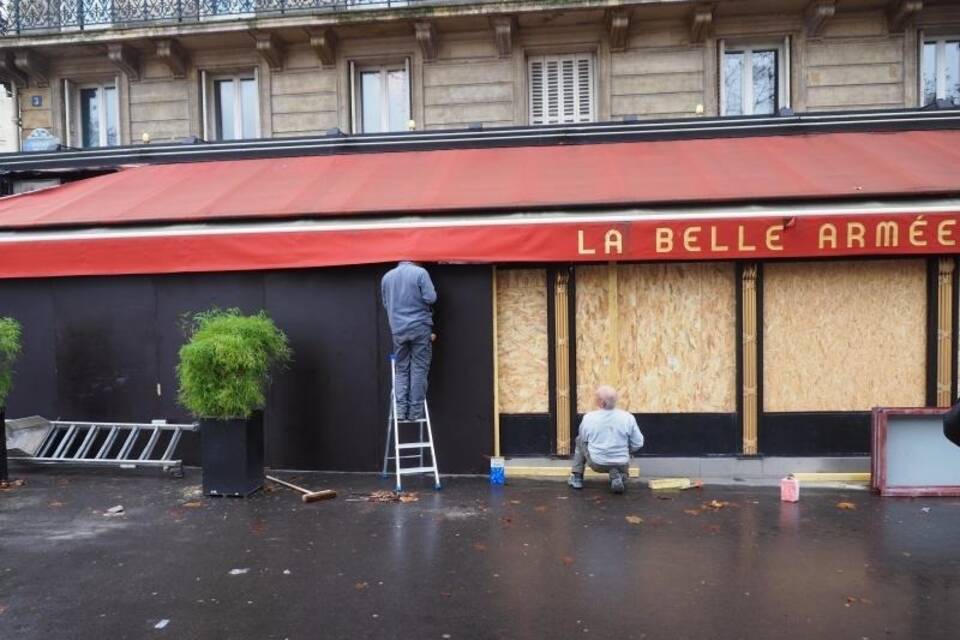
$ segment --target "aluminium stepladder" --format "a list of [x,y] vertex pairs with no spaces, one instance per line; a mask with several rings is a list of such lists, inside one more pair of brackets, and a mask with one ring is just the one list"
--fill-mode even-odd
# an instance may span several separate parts
[[[432,473],[434,477],[434,487],[439,490],[441,485],[433,438],[429,409],[426,399],[424,399],[424,418],[419,420],[406,420],[402,421],[397,419],[396,387],[396,354],[390,354],[391,377],[390,407],[387,422],[387,432],[382,475],[387,478],[390,461],[394,462],[395,488],[397,492],[402,491],[402,476],[408,475]],[[416,442],[401,442],[400,427],[405,425],[416,425],[418,434]],[[419,460],[416,467],[402,467],[402,460]],[[429,449],[430,464],[426,466],[425,453]],[[415,451],[416,453],[401,455],[406,451]],[[391,457],[391,447],[394,453]]]

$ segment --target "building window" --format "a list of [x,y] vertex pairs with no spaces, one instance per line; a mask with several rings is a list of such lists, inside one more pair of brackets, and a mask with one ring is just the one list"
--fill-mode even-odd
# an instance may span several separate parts
[[68,144],[75,144],[83,148],[113,146],[120,145],[119,126],[119,103],[116,83],[88,84],[75,85],[67,79],[64,83],[66,123]]
[[252,73],[244,74],[212,77],[209,87],[212,97],[207,103],[210,112],[208,117],[214,139],[219,140],[233,140],[258,138],[260,133],[259,120],[259,105],[256,76]]
[[353,130],[357,133],[374,133],[407,131],[410,115],[409,61],[396,64],[368,66],[355,66],[353,70],[354,106],[353,104],[354,124]]
[[773,115],[781,108],[787,106],[787,83],[786,44],[779,44],[768,46],[721,46],[721,115]]
[[938,100],[944,100],[953,105],[960,105],[960,37],[931,40],[924,40],[922,52],[922,80],[921,93],[922,107]]
[[594,55],[588,54],[533,56],[528,59],[528,88],[530,123],[534,125],[588,122],[595,121],[595,106]]

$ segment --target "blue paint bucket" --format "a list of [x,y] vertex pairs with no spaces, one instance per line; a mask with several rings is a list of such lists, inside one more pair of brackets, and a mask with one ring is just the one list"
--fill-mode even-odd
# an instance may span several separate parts
[[490,465],[490,485],[505,485],[505,471],[504,458],[500,457],[492,457]]

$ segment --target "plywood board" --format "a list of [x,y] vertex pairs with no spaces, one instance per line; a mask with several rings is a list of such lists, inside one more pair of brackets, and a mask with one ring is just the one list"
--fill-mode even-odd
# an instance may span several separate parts
[[[577,302],[577,375],[578,411],[592,409],[593,391],[598,384],[610,383],[620,391],[620,407],[633,412],[733,412],[736,405],[736,340],[735,267],[729,263],[692,263],[688,264],[623,264],[612,266],[578,268],[576,288]],[[615,288],[617,295],[615,309],[610,309],[610,291]],[[609,269],[616,269],[615,283]]]
[[548,413],[548,353],[546,272],[542,269],[502,269],[497,271],[497,345],[499,376],[499,401],[501,413]]
[[765,264],[763,274],[763,394],[765,411],[865,411],[877,406],[922,406],[925,401],[926,360],[926,266],[924,260],[888,260],[884,261],[843,261]]

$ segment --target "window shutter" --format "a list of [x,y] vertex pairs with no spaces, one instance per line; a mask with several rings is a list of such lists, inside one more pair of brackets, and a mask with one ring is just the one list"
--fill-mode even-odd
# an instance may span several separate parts
[[530,118],[531,124],[557,124],[587,122],[594,120],[594,64],[592,54],[574,54],[576,55],[530,57],[528,66],[529,72]]
[[594,105],[594,60],[592,55],[586,55],[577,57],[577,122],[589,122],[595,120]]
[[204,141],[211,141],[209,122],[209,114],[210,108],[208,94],[208,85],[207,72],[201,69],[200,76],[200,86],[201,108],[200,120],[201,124],[201,136]]
[[63,144],[68,147],[73,146],[73,122],[72,124],[73,116],[73,95],[72,97],[73,87],[71,81],[67,79],[63,79],[64,115],[64,137]]
[[542,59],[538,58],[531,58],[529,61],[529,69],[530,123],[536,125],[545,123],[545,102],[544,73],[544,63]]

